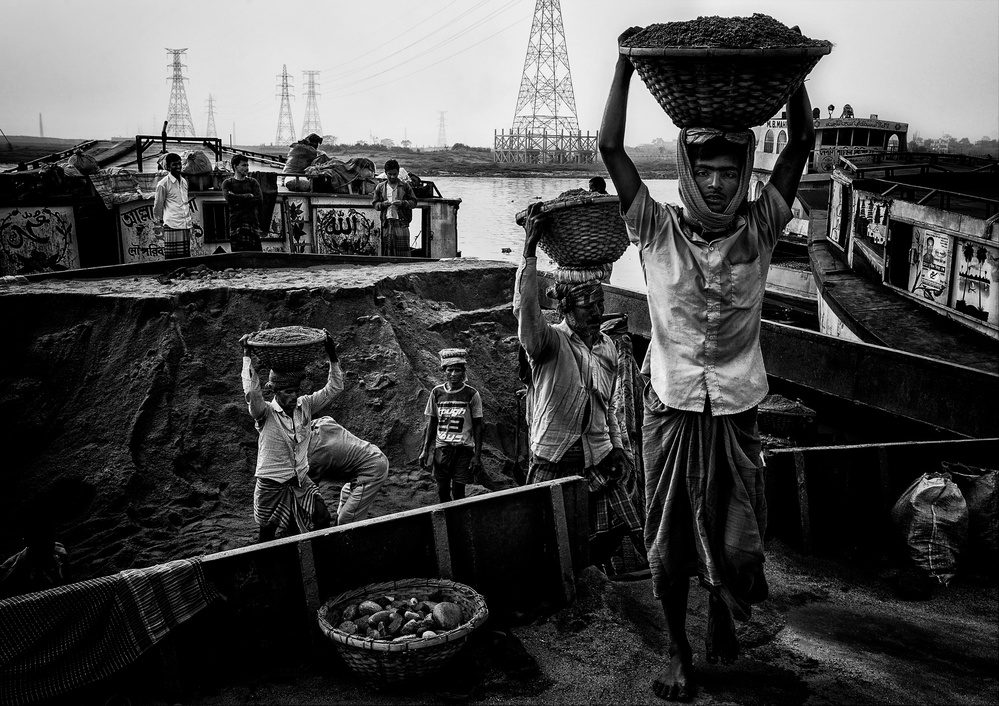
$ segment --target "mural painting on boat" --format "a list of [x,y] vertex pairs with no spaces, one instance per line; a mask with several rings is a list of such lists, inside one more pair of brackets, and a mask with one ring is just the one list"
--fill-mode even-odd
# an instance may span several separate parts
[[314,208],[314,234],[320,254],[365,255],[378,255],[380,242],[376,225],[374,221],[375,213],[374,209],[357,209],[352,207],[318,206]]
[[0,269],[4,275],[28,274],[35,272],[79,268],[78,244],[74,232],[74,219],[72,206],[47,208],[0,208]]
[[856,210],[856,219],[854,231],[856,237],[870,247],[879,257],[884,258],[884,248],[887,238],[889,214],[889,202],[865,196],[858,196]]
[[999,248],[965,241],[958,247],[958,291],[954,306],[959,311],[978,319],[992,323],[999,323],[999,307],[997,303],[996,286],[999,273],[996,268],[999,263]]
[[[122,253],[122,261],[127,264],[160,260],[164,259],[164,241],[162,232],[156,232],[153,211],[153,202],[148,200],[120,204],[118,208],[118,223]],[[191,256],[211,255],[211,251],[205,244],[204,229],[201,220],[202,209],[198,209],[192,213],[194,220],[191,237]]]
[[261,236],[261,240],[266,241],[284,241],[285,237],[284,210],[282,201],[278,200],[274,206],[270,222],[266,229],[262,229]]
[[909,279],[910,291],[932,301],[946,305],[951,240],[947,234],[920,227],[913,227],[913,247],[911,251]]
[[288,197],[284,203],[284,208],[286,224],[286,231],[290,237],[291,252],[300,253],[313,251],[313,242],[308,204],[304,197]]

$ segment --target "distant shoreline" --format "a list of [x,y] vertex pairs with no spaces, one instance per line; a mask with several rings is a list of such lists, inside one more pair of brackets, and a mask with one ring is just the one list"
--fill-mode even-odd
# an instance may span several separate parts
[[[344,161],[354,158],[369,158],[379,169],[389,157],[394,158],[408,171],[423,178],[446,177],[529,178],[585,178],[596,175],[606,176],[606,169],[600,161],[590,164],[549,164],[505,163],[495,162],[489,148],[461,148],[457,150],[417,151],[403,148],[393,149],[372,149],[361,146],[355,149],[338,145],[327,153],[335,159]],[[24,136],[7,136],[8,143],[0,143],[0,164],[9,164],[11,169],[19,162],[28,162],[70,149],[85,140],[77,139]],[[632,156],[641,174],[647,178],[677,178],[675,160],[671,154],[662,158],[649,157],[637,152]],[[287,148],[267,145],[235,145],[240,149],[282,156],[287,154]],[[101,140],[104,150],[117,141]]]

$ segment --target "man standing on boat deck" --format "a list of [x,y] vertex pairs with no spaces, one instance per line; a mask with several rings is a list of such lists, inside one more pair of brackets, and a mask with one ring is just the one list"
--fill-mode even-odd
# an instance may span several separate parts
[[[647,507],[646,539],[655,595],[661,600],[671,641],[669,665],[653,680],[654,693],[669,700],[690,700],[696,691],[691,649],[685,630],[689,577],[697,575],[710,594],[705,656],[708,662],[731,662],[739,653],[733,619],[748,620],[752,605],[769,596],[763,570],[766,521],[762,451],[756,420],[758,404],[769,391],[759,341],[762,302],[770,259],[780,233],[792,217],[790,209],[814,139],[809,99],[803,85],[790,98],[787,106],[789,141],[776,162],[769,182],[756,202],[746,202],[755,141],[751,130],[724,133],[708,128],[683,128],[677,143],[681,207],[655,203],[624,146],[629,83],[635,68],[627,57],[619,54],[600,130],[599,149],[618,193],[630,236],[639,247],[647,285],[653,337],[642,371],[647,379],[643,433]],[[631,28],[619,37],[619,44],[639,29]]]
[[598,279],[577,284],[557,283],[547,294],[558,301],[557,310],[564,320],[553,326],[545,320],[538,300],[537,245],[545,228],[539,202],[528,207],[523,258],[516,276],[513,306],[518,322],[518,336],[530,369],[528,396],[531,459],[526,480],[529,484],[575,475],[586,478],[589,490],[590,544],[591,563],[612,572],[611,557],[625,536],[630,535],[638,553],[643,553],[641,514],[621,481],[629,468],[612,402],[617,381],[618,349],[610,337],[600,331],[604,309],[602,284]]
[[181,175],[182,163],[180,156],[175,153],[168,153],[164,159],[164,165],[168,173],[157,183],[154,201],[154,220],[162,230],[164,241],[164,259],[172,259],[190,256],[190,238],[193,225],[191,200],[188,193],[188,180]]
[[306,395],[298,395],[305,371],[281,373],[271,369],[267,386],[274,394],[271,403],[264,402],[259,378],[253,367],[248,333],[240,339],[243,355],[242,384],[250,415],[254,419],[259,436],[254,495],[254,519],[259,524],[258,541],[263,542],[274,539],[277,533],[294,524],[301,533],[329,527],[331,520],[330,513],[317,487],[309,477],[309,449],[313,416],[322,411],[343,388],[343,373],[339,364],[334,341],[327,331],[325,347],[329,360],[329,373],[326,385],[319,391]]
[[396,159],[388,159],[384,166],[386,181],[379,183],[376,187],[372,202],[375,209],[380,212],[381,234],[383,248],[382,255],[407,257],[411,255],[409,225],[412,218],[412,211],[417,205],[416,196],[410,184],[399,179],[399,165]]
[[263,202],[262,192],[258,182],[249,175],[249,159],[244,155],[236,155],[230,160],[235,175],[223,181],[222,186],[223,195],[229,207],[229,225],[230,247],[232,252],[247,251],[262,251],[260,239],[260,220],[259,215]]

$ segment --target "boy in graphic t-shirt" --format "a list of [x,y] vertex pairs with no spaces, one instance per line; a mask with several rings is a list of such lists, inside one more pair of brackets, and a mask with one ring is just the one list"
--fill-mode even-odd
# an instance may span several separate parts
[[424,412],[428,420],[423,448],[419,458],[421,467],[432,465],[441,503],[464,498],[466,485],[473,480],[473,469],[481,467],[482,419],[483,415],[481,397],[475,389],[465,383],[467,350],[453,348],[440,350],[441,366],[447,382],[433,387]]

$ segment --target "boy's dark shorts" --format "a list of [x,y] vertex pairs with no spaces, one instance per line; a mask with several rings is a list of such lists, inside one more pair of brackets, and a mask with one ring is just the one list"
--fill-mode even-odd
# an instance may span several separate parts
[[467,446],[444,446],[435,448],[434,455],[434,479],[440,481],[447,480],[466,485],[473,483],[473,478],[470,463],[474,455],[474,449]]

